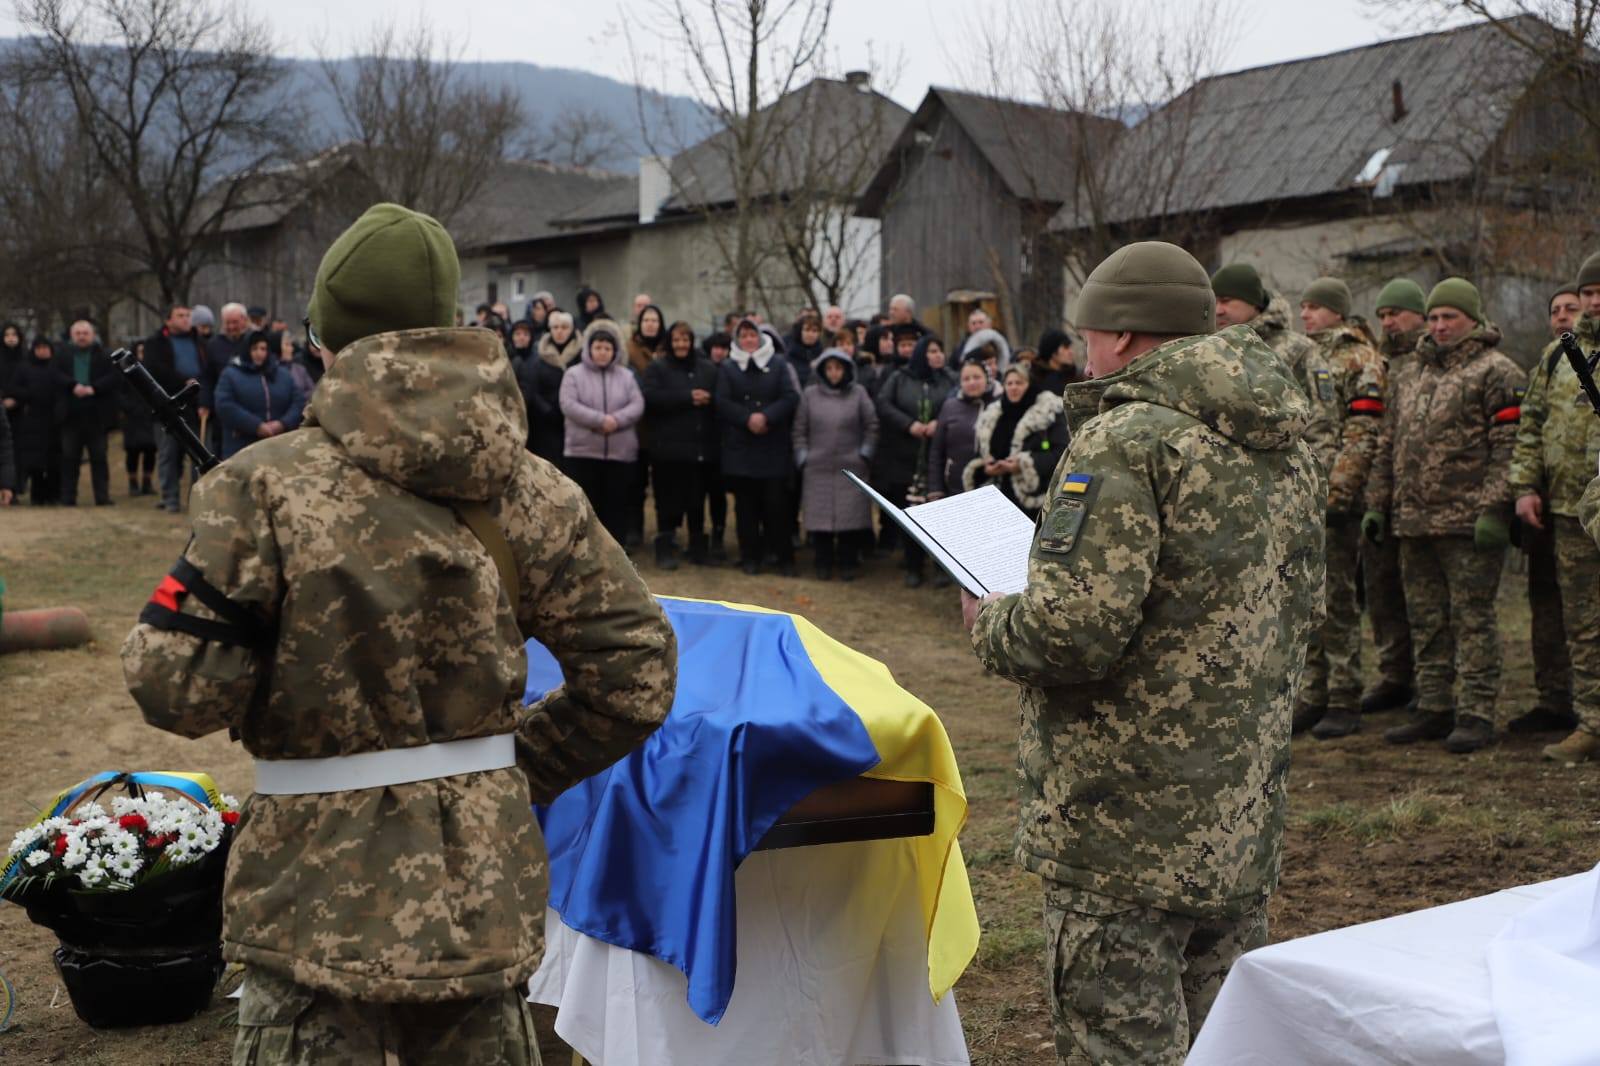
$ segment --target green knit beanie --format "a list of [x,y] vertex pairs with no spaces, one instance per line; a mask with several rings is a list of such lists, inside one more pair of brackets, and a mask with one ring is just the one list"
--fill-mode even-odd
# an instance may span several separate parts
[[1449,307],[1458,309],[1480,324],[1484,322],[1480,293],[1476,287],[1464,278],[1450,276],[1436,284],[1430,293],[1426,305],[1426,312],[1430,312],[1438,307]]
[[333,353],[366,336],[393,331],[455,325],[460,272],[456,250],[446,230],[434,218],[389,202],[374,205],[331,244],[317,271],[308,314],[322,344]]
[[1589,285],[1600,284],[1600,253],[1595,253],[1584,260],[1577,275],[1576,284],[1581,288]]
[[1380,312],[1386,308],[1398,310],[1410,310],[1421,316],[1426,313],[1426,297],[1420,286],[1409,278],[1395,278],[1387,283],[1379,292],[1375,307]]
[[1127,245],[1108,256],[1087,278],[1077,300],[1075,322],[1078,329],[1188,336],[1215,331],[1215,297],[1205,270],[1189,252],[1169,243],[1150,241]]
[[1570,294],[1576,296],[1580,295],[1581,286],[1578,282],[1574,281],[1560,285],[1551,291],[1547,300],[1547,307],[1555,302],[1556,297],[1565,294]]
[[1221,268],[1212,276],[1211,283],[1216,299],[1233,298],[1245,302],[1258,309],[1264,309],[1269,301],[1265,288],[1255,267],[1247,263],[1234,263]]
[[1350,313],[1352,301],[1350,290],[1343,280],[1331,277],[1320,277],[1307,286],[1301,296],[1302,302],[1313,304],[1334,312],[1343,317],[1347,317]]

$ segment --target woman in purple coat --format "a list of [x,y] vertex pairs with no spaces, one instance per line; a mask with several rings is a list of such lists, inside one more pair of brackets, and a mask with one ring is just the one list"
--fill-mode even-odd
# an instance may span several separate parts
[[558,398],[564,419],[564,453],[567,474],[584,490],[605,528],[620,542],[625,534],[630,489],[639,452],[637,426],[646,406],[636,378],[626,365],[618,362],[622,341],[619,326],[602,318],[585,329],[581,360],[563,374]]

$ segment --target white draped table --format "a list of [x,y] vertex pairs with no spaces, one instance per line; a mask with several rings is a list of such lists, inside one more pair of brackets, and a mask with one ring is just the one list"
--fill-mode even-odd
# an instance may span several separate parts
[[[1587,875],[1576,875],[1264,947],[1241,957],[1231,971],[1189,1055],[1186,1066],[1356,1066],[1360,1064],[1449,1064],[1453,1066],[1500,1066],[1506,1059],[1492,994],[1488,957],[1489,945],[1511,920],[1535,904],[1583,880]],[[1599,1002],[1593,1017],[1600,1028]]]
[[969,1066],[969,1056],[952,992],[936,1005],[929,992],[926,931],[922,927],[910,843],[905,840],[883,840],[755,852],[737,870],[737,976],[730,1005],[717,1027],[703,1022],[687,1006],[685,976],[670,964],[578,934],[547,911],[544,963],[530,982],[530,1000],[557,1007],[556,1033],[594,1066],[753,1066],[775,1062],[795,1066]]

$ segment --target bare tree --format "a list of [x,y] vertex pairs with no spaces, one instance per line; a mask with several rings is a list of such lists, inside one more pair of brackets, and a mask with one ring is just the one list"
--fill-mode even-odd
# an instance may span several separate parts
[[[1047,189],[1064,189],[1066,197],[1057,219],[1066,267],[1081,281],[1085,273],[1132,236],[1133,220],[1162,219],[1160,238],[1190,247],[1203,244],[1208,235],[1207,219],[1187,206],[1204,199],[1205,184],[1215,178],[1190,166],[1197,130],[1194,85],[1215,72],[1230,43],[1227,27],[1234,23],[1230,0],[1206,0],[1183,6],[1091,0],[1069,6],[1040,0],[1009,0],[1003,13],[986,12],[967,37],[976,43],[957,63],[967,86],[992,96],[1036,101],[1068,117],[1053,126],[1055,144],[1038,144],[1043,126],[1006,117],[1021,112],[996,109],[996,119],[1039,203],[1050,200]],[[1133,128],[1119,135],[1104,121],[1110,117]]]
[[478,197],[494,175],[494,166],[510,157],[528,129],[520,97],[508,86],[490,86],[466,77],[458,64],[460,51],[437,39],[427,22],[421,21],[403,34],[391,23],[374,27],[362,54],[347,60],[322,59],[322,69],[343,125],[336,136],[349,142],[378,195],[434,216],[448,227]]
[[551,116],[534,121],[521,154],[532,160],[585,169],[594,168],[617,154],[626,144],[620,128],[610,115],[592,108],[569,107]]
[[667,54],[682,61],[684,75],[711,116],[712,134],[701,141],[702,130],[687,131],[666,112],[660,124],[645,112],[651,100],[648,71],[665,70],[666,56],[643,54],[629,35],[644,136],[653,153],[672,156],[672,190],[681,202],[694,206],[715,224],[706,227],[739,307],[748,307],[761,296],[771,267],[783,265],[781,244],[770,233],[770,218],[759,209],[777,192],[770,183],[775,156],[788,133],[805,116],[773,105],[822,72],[825,42],[832,14],[833,0],[656,0],[654,38]]
[[152,309],[185,296],[197,270],[216,253],[215,235],[231,213],[250,207],[249,174],[283,155],[287,136],[297,127],[293,105],[278,92],[284,73],[264,24],[251,19],[238,5],[196,0],[17,0],[18,19],[29,32],[27,62],[34,75],[60,88],[70,99],[84,149],[98,162],[101,178],[122,194],[120,208],[130,216],[137,236],[122,251],[153,281],[158,300],[139,292],[136,298]]

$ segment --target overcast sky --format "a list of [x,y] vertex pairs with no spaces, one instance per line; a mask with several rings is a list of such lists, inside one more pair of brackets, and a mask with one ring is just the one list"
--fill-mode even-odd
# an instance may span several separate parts
[[[272,25],[285,52],[310,57],[322,50],[341,55],[354,49],[374,21],[395,16],[407,23],[421,13],[463,48],[463,59],[522,60],[548,66],[580,67],[629,81],[629,50],[622,33],[624,20],[637,29],[647,24],[650,0],[432,0],[243,0]],[[831,47],[841,67],[866,65],[869,55],[898,51],[903,65],[893,94],[905,107],[914,108],[930,84],[958,85],[950,57],[959,53],[963,35],[975,17],[998,17],[1004,6],[997,0],[836,0]],[[1368,44],[1405,31],[1385,9],[1367,0],[1223,0],[1234,5],[1233,45],[1220,69],[1234,70]],[[14,34],[17,26],[7,10],[0,20]],[[688,91],[674,72],[670,89]],[[1168,0],[1177,6],[1196,0]]]

